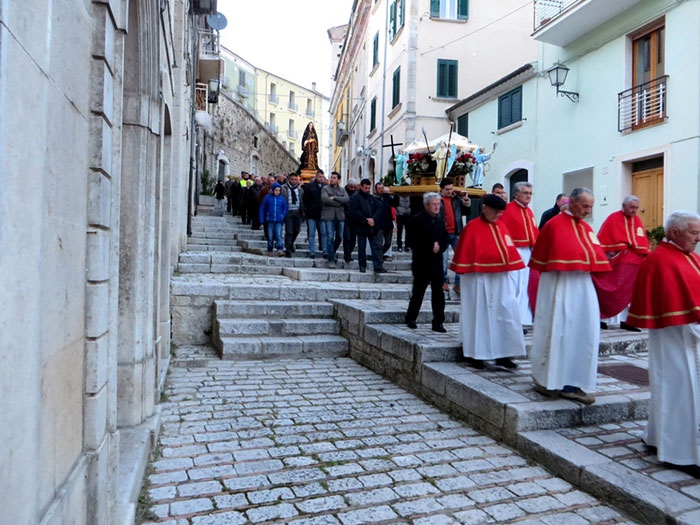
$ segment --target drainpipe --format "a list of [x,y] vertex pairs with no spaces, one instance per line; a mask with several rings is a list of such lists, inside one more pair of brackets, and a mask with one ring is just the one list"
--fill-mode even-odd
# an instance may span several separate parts
[[379,167],[380,177],[383,171],[384,151],[383,147],[385,128],[385,116],[386,94],[386,85],[387,63],[388,40],[389,18],[389,3],[387,0],[386,4],[384,40],[385,40],[383,56],[382,92],[382,114],[380,138],[379,148],[380,152],[380,165]]
[[195,147],[195,115],[196,93],[196,85],[198,58],[198,34],[196,21],[199,15],[193,15],[192,23],[193,29],[193,42],[192,46],[193,68],[193,73],[191,93],[192,97],[191,112],[190,155],[190,165],[188,185],[187,218],[187,233],[188,237],[192,235],[192,218],[193,182],[193,178],[196,174]]

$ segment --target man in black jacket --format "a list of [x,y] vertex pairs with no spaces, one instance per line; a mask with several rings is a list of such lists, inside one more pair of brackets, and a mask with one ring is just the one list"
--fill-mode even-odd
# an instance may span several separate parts
[[323,171],[319,169],[315,178],[303,186],[303,191],[302,202],[307,225],[308,240],[310,256],[313,259],[316,255],[316,235],[318,235],[319,243],[319,251],[323,252],[323,238],[321,230],[321,215],[322,209],[321,190],[325,183],[325,176]]
[[[463,228],[463,216],[469,216],[471,202],[467,194],[459,195],[455,194],[452,178],[444,178],[440,184],[440,189],[441,205],[439,214],[445,223],[447,234],[448,246],[455,250],[461,232]],[[449,290],[448,276],[449,256],[449,248],[443,254],[443,290]],[[454,284],[454,289],[456,293],[460,293],[460,276],[456,274]]]
[[391,248],[394,226],[393,222],[392,209],[396,204],[397,198],[389,193],[390,190],[384,186],[381,182],[375,183],[375,197],[379,200],[380,206],[380,218],[378,226],[382,237],[382,255],[386,257],[386,255]]
[[366,272],[367,263],[366,250],[367,242],[369,239],[372,256],[373,265],[375,273],[386,273],[382,261],[382,240],[379,231],[380,210],[377,199],[370,194],[372,182],[368,179],[363,179],[360,183],[359,191],[356,191],[350,199],[349,206],[350,216],[357,233],[358,251],[358,260],[360,272]]
[[427,286],[431,286],[431,298],[433,318],[432,323],[432,331],[447,332],[443,326],[445,303],[444,294],[442,289],[443,279],[443,272],[442,255],[447,248],[448,244],[447,234],[444,221],[440,216],[441,196],[436,193],[426,193],[423,198],[424,210],[413,217],[409,224],[409,242],[411,243],[412,257],[413,288],[405,320],[407,326],[413,330],[417,327],[416,322]]
[[545,224],[550,220],[559,214],[563,205],[567,202],[567,197],[564,193],[559,193],[556,198],[554,207],[547,210],[542,214],[541,219],[539,225],[539,230],[541,231]]
[[[352,253],[355,248],[356,242],[356,229],[351,217],[350,206],[350,201],[345,206],[345,220],[343,236],[343,251],[345,263],[349,264],[352,260]],[[359,190],[358,186],[359,186],[358,180],[352,178],[348,180],[348,184],[345,186],[346,192],[350,198]]]

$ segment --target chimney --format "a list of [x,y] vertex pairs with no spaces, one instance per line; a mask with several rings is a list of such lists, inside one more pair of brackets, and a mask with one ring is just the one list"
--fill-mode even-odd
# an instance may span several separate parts
[[315,91],[316,91],[316,82],[312,82],[312,90]]

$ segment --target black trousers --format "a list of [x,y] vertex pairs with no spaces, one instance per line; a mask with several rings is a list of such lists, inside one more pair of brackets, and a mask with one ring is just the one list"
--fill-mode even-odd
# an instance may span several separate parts
[[259,204],[257,201],[249,204],[248,207],[248,217],[251,222],[252,229],[256,230],[260,229],[261,225],[259,219]]
[[289,211],[284,220],[285,233],[284,238],[284,246],[286,252],[291,252],[295,242],[300,232],[301,226],[301,217],[298,211]]
[[355,227],[349,224],[349,221],[346,220],[344,225],[343,240],[343,247],[344,259],[346,262],[350,262],[352,257],[352,253],[355,248],[356,244],[357,235]]
[[413,273],[413,284],[411,296],[406,317],[406,321],[416,321],[422,304],[426,289],[430,284],[431,290],[431,298],[433,318],[433,324],[440,324],[444,322],[445,318],[445,300],[442,287],[443,281],[442,255],[434,257],[436,260],[424,265],[414,266]]
[[391,247],[393,234],[393,223],[392,227],[383,231],[383,241],[382,254],[384,255],[388,252]]
[[[397,244],[398,248],[402,248],[404,244],[402,239],[404,236],[404,227],[407,233],[407,226],[410,219],[410,215],[397,215]],[[407,235],[406,236],[406,241],[407,241]],[[406,242],[406,246],[408,243]]]

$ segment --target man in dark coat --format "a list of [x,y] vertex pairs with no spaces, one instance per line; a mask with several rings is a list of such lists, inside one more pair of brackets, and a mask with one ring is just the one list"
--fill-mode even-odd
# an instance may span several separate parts
[[543,213],[539,225],[539,230],[541,230],[547,222],[559,214],[563,205],[567,202],[567,196],[562,193],[557,195],[554,206]]
[[443,252],[447,249],[448,241],[445,223],[439,214],[442,199],[438,193],[426,193],[423,198],[424,210],[413,217],[409,224],[409,239],[411,244],[412,258],[413,287],[409,304],[405,319],[406,325],[413,330],[417,327],[416,322],[427,286],[431,285],[431,297],[433,318],[432,323],[432,330],[438,332],[447,332],[443,326],[445,303],[444,294],[442,289],[443,279]]
[[259,207],[260,205],[259,196],[263,188],[262,179],[261,177],[255,177],[254,184],[248,190],[248,197],[247,201],[248,209],[248,216],[252,218],[251,227],[254,230],[259,230],[261,225],[259,221]]
[[369,239],[372,256],[373,265],[375,273],[386,273],[382,260],[382,240],[379,230],[380,211],[377,199],[370,194],[372,182],[368,179],[363,179],[360,183],[359,191],[356,191],[350,199],[349,208],[350,216],[357,234],[358,250],[358,260],[360,272],[365,273],[367,264],[366,247]]
[[[350,206],[349,202],[345,206],[345,220],[343,236],[343,252],[345,264],[352,262],[352,252],[354,251],[356,244],[356,229],[351,217]],[[359,190],[358,186],[359,186],[357,179],[350,178],[345,188],[346,192],[350,198]]]
[[322,209],[321,190],[325,183],[325,176],[323,171],[319,169],[315,178],[303,186],[303,192],[302,203],[307,223],[307,232],[309,247],[310,257],[315,259],[316,251],[316,235],[318,235],[319,245],[319,251],[323,252],[323,240],[321,230],[321,215]]
[[397,197],[389,193],[389,189],[384,186],[381,182],[375,183],[375,196],[378,200],[380,204],[380,219],[378,224],[382,238],[382,254],[385,256],[391,247],[394,226],[392,213],[392,209],[397,203]]

